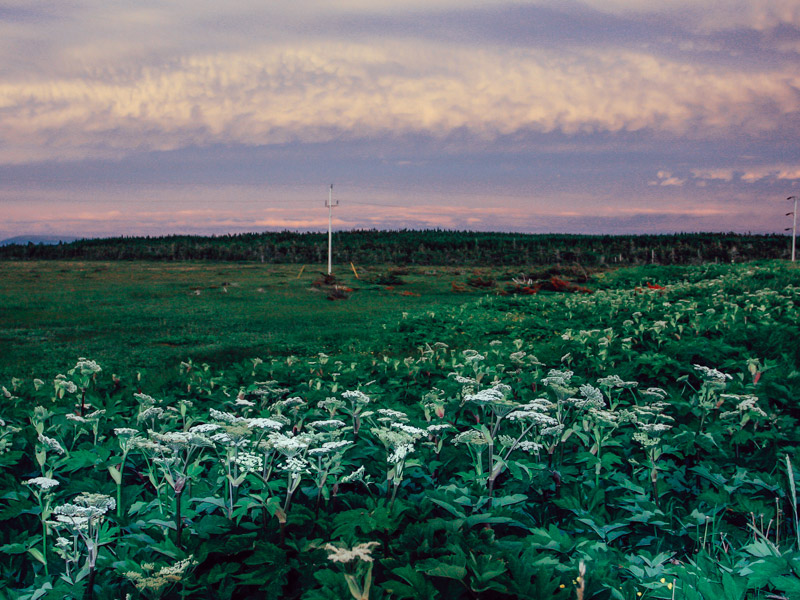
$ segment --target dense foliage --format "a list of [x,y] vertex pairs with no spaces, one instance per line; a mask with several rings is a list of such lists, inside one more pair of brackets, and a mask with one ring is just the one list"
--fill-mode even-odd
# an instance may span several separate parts
[[[789,257],[790,243],[785,235],[697,234],[616,236],[551,234],[543,235],[432,230],[420,231],[371,231],[338,232],[334,234],[335,258],[337,263],[429,265],[545,265],[576,262],[586,266],[613,265],[726,263]],[[158,260],[254,261],[271,263],[324,264],[327,254],[327,234],[282,232],[205,237],[193,236],[139,237],[83,240],[55,245],[11,245],[0,248],[0,259]]]
[[10,598],[124,597],[127,592],[155,598],[493,598],[738,599],[796,598],[800,593],[800,542],[796,498],[800,380],[797,343],[800,271],[773,264],[610,272],[595,283],[597,293],[493,296],[460,307],[411,313],[386,329],[384,343],[352,355],[253,359],[229,366],[181,363],[172,380],[153,389],[146,378],[122,381],[91,360],[81,358],[67,374],[5,382],[1,436],[0,593]]

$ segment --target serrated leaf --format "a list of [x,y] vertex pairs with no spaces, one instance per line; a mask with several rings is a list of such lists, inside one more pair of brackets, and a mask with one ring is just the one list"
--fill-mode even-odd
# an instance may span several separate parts
[[0,546],[0,552],[8,554],[22,554],[27,551],[27,547],[22,544],[17,543],[13,543]]

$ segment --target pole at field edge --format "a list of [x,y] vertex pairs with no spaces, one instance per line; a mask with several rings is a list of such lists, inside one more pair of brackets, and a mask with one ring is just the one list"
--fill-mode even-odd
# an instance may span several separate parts
[[329,210],[328,242],[328,261],[327,274],[330,275],[332,271],[332,206],[338,206],[338,200],[335,205],[334,205],[332,201],[332,196],[333,184],[330,184],[329,193],[329,197],[326,206]]
[[795,258],[796,254],[795,250],[796,248],[796,237],[797,215],[797,208],[798,198],[796,195],[794,198],[793,223],[793,228],[792,251],[792,262],[795,262]]

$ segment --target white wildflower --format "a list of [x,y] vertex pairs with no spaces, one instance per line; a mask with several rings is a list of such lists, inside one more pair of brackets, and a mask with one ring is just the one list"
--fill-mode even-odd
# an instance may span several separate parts
[[423,437],[426,433],[426,430],[421,429],[404,423],[398,423],[396,422],[391,425],[392,428],[398,429],[409,435],[411,438],[416,439]]
[[358,390],[350,390],[342,393],[342,397],[348,400],[352,403],[357,404],[366,404],[370,402],[370,397]]
[[37,477],[22,482],[26,485],[38,486],[42,490],[48,490],[57,486],[60,485],[60,482],[54,479],[46,477]]
[[60,455],[64,454],[64,449],[58,441],[52,438],[39,434],[38,437],[39,442],[46,446],[50,450],[51,450]]
[[453,426],[447,423],[440,423],[438,424],[429,425],[426,429],[429,433],[434,433],[442,431],[453,428]]
[[208,423],[206,424],[201,424],[195,425],[189,428],[189,431],[193,433],[202,434],[210,433],[219,430],[222,426],[218,424]]
[[279,467],[282,469],[290,472],[294,476],[300,475],[308,472],[309,463],[305,459],[296,457],[290,457]]
[[660,388],[655,387],[651,387],[639,392],[641,396],[645,399],[649,401],[653,400],[658,401],[662,400],[667,397],[667,392]]
[[344,484],[351,483],[355,481],[363,481],[364,476],[365,472],[365,468],[363,464],[359,468],[348,475],[341,478],[339,483]]
[[481,446],[488,445],[488,442],[485,437],[480,431],[472,429],[459,433],[452,440],[453,445],[466,444],[476,446]]
[[392,453],[388,458],[388,462],[392,464],[397,464],[404,460],[406,456],[414,450],[414,446],[409,443],[405,444],[402,444],[396,447]]
[[269,418],[250,418],[245,420],[245,424],[252,429],[262,429],[277,430],[283,427],[283,423],[275,419]]
[[597,380],[598,385],[604,387],[626,389],[635,388],[638,386],[638,382],[632,381],[625,381],[616,374],[604,377]]
[[732,376],[730,375],[711,368],[696,364],[692,365],[701,375],[704,379],[720,383],[724,383],[726,379],[732,379]]
[[346,423],[340,420],[336,419],[329,419],[325,420],[314,421],[307,424],[309,428],[316,429],[337,429],[345,427]]
[[333,562],[346,563],[357,561],[367,562],[372,563],[373,559],[371,555],[372,548],[380,545],[379,542],[374,541],[363,543],[356,546],[351,549],[339,548],[332,544],[328,544],[323,548],[329,552],[328,559]]
[[376,411],[379,415],[393,419],[398,419],[407,420],[408,416],[403,412],[385,408],[383,408]]
[[263,458],[259,455],[248,452],[239,452],[234,458],[235,463],[240,466],[243,471],[251,473],[256,473],[262,471],[263,467]]
[[211,407],[210,412],[210,418],[214,420],[232,424],[246,421],[245,419],[224,411],[220,411]]

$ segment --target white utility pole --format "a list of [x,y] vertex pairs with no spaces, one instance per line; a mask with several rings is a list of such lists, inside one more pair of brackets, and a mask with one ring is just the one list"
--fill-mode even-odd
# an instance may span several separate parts
[[328,244],[328,268],[327,272],[329,276],[332,271],[332,209],[334,206],[338,206],[338,199],[334,205],[332,199],[333,184],[330,184],[329,193],[329,197],[325,205],[329,210]]
[[792,250],[791,261],[795,262],[796,235],[797,217],[797,212],[798,196],[792,196],[787,198],[787,200],[794,200],[794,208],[793,213],[786,213],[788,214],[786,215],[793,214],[792,240]]

